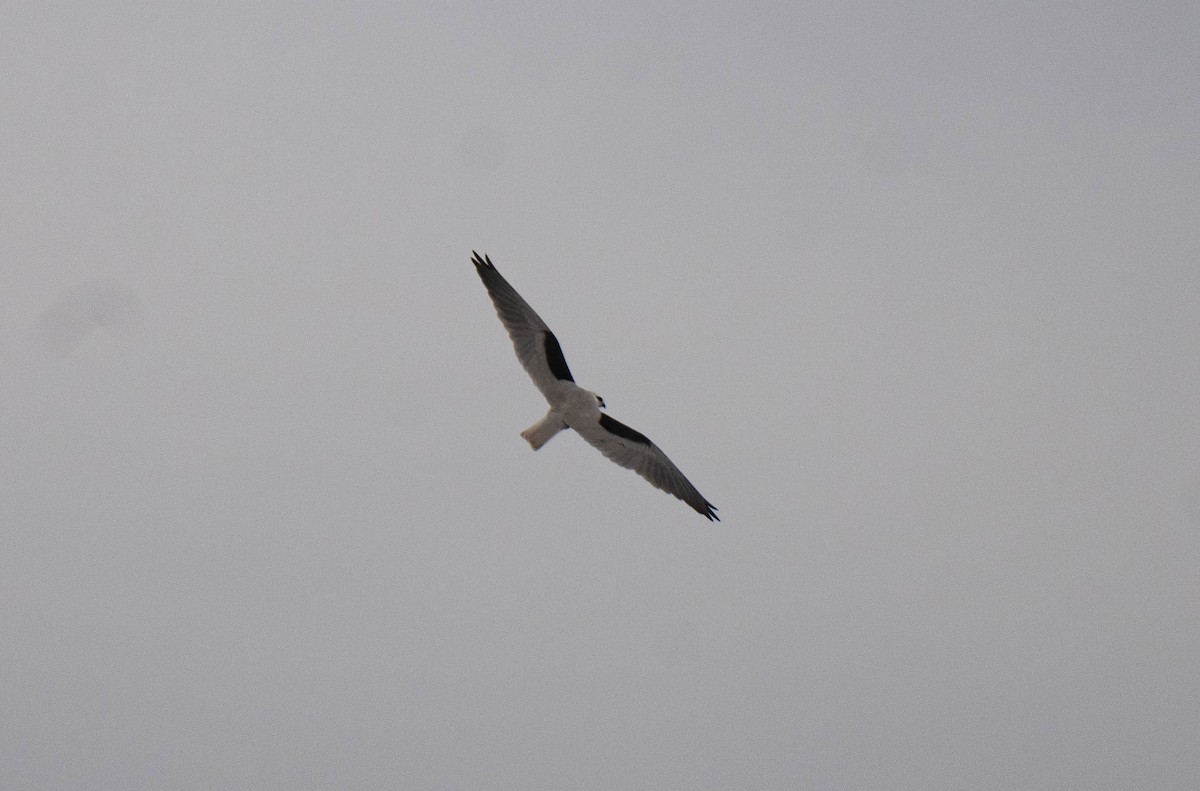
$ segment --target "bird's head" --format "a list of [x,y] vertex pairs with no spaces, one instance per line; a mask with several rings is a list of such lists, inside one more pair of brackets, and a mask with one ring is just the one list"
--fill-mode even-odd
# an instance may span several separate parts
[[605,409],[606,405],[604,399],[598,394],[593,392],[592,394],[595,398],[598,406],[601,409]]

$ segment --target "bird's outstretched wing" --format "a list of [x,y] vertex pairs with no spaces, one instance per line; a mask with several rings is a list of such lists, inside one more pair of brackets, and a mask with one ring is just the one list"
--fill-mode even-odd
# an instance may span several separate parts
[[538,388],[548,400],[552,400],[556,381],[574,381],[557,339],[545,323],[530,306],[500,274],[487,256],[482,258],[473,251],[473,263],[494,304],[497,313],[512,341],[518,359]]
[[709,503],[660,449],[644,435],[603,413],[597,421],[571,427],[590,444],[599,449],[602,454],[620,466],[632,469],[656,487],[678,498],[709,519],[720,521],[716,514],[716,507]]

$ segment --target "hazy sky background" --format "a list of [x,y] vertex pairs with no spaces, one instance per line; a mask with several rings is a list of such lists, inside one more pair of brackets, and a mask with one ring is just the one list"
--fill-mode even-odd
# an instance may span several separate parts
[[[436,12],[405,3],[8,3],[0,46],[0,788],[951,789],[1196,788],[1200,777],[1200,14],[1195,3],[779,5],[503,4]],[[716,526],[564,432],[535,455],[518,434],[544,412],[468,259],[485,251],[556,331],[579,383],[604,395],[612,414],[654,438],[721,512]]]

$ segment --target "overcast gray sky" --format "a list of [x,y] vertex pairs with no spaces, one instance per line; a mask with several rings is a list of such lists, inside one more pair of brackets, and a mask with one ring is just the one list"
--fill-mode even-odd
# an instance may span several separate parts
[[[1196,788],[1200,777],[1200,14],[1196,3],[765,5],[503,4],[434,11],[403,3],[8,4],[0,35],[0,786],[7,788],[987,789]],[[565,432],[534,454],[518,434],[545,412],[469,262],[472,248],[489,255],[557,333],[578,381],[665,449],[723,516],[715,526]]]

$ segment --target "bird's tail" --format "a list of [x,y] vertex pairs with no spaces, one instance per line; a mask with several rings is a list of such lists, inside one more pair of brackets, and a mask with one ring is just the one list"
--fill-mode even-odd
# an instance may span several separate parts
[[535,451],[539,449],[556,434],[568,426],[558,414],[551,409],[543,419],[521,432],[521,436],[526,439]]

